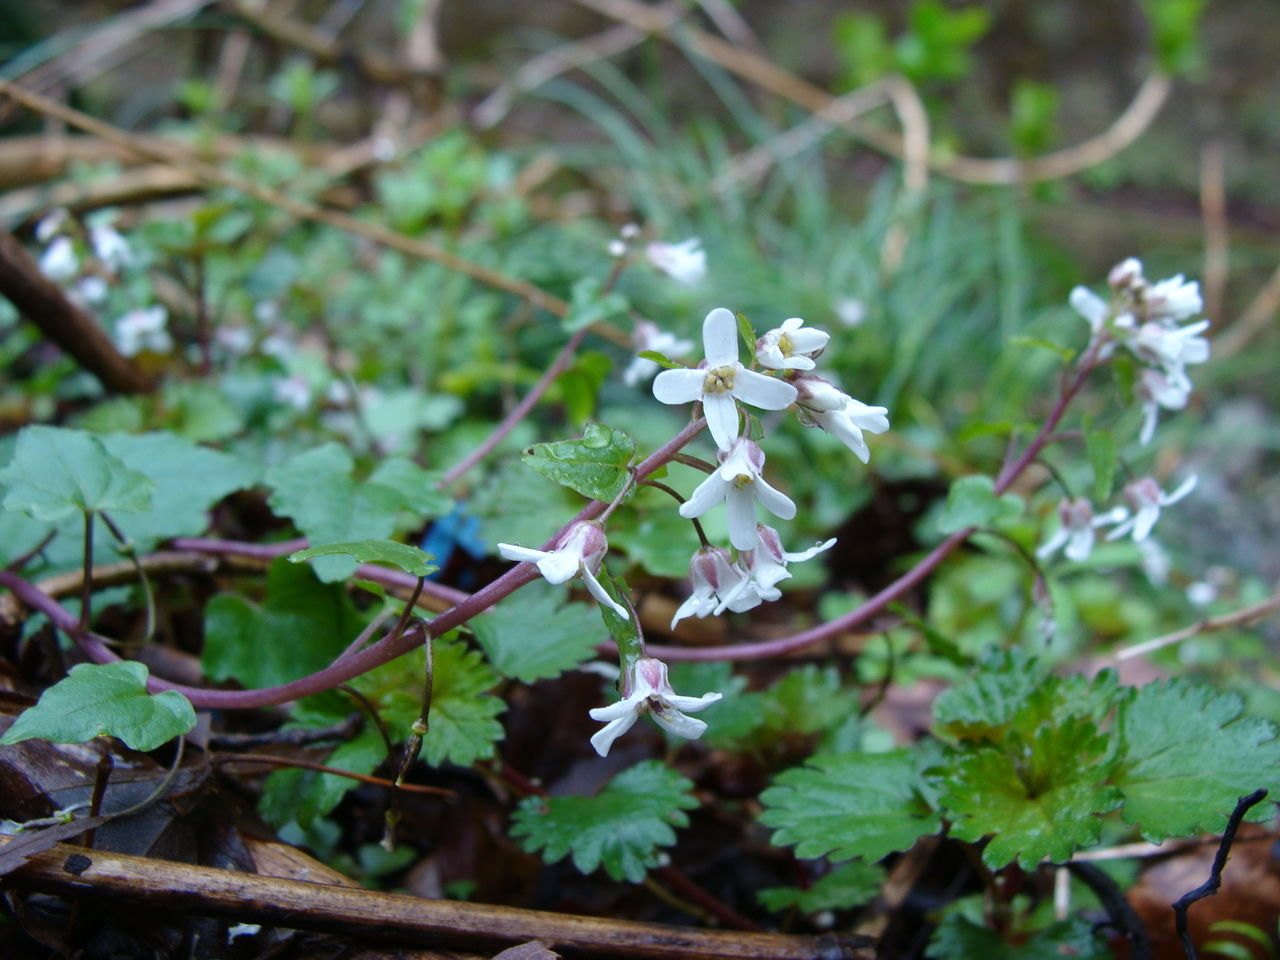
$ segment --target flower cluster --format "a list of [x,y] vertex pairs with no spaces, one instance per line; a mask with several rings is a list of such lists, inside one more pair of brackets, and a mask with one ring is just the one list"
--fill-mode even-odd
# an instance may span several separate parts
[[1107,280],[1114,294],[1110,304],[1084,286],[1073,289],[1070,304],[1091,326],[1100,358],[1108,357],[1117,344],[1124,346],[1144,367],[1135,387],[1144,407],[1140,441],[1145,446],[1153,437],[1160,409],[1175,410],[1185,408],[1192,386],[1185,367],[1207,361],[1210,346],[1202,334],[1211,325],[1207,318],[1182,326],[1204,309],[1197,282],[1187,280],[1180,274],[1153,284],[1144,278],[1142,262],[1130,257],[1113,268]]
[[776,584],[790,575],[786,564],[806,560],[834,545],[834,539],[802,552],[786,552],[775,529],[757,522],[757,504],[776,517],[792,519],[797,505],[764,478],[765,453],[747,434],[740,405],[780,412],[794,405],[802,423],[829,431],[866,463],[870,455],[862,432],[880,433],[888,429],[887,409],[857,402],[828,381],[810,374],[831,337],[824,331],[805,326],[802,318],[791,318],[759,337],[754,346],[754,363],[749,367],[739,360],[737,319],[727,308],[715,308],[707,314],[702,329],[705,360],[695,368],[668,369],[658,374],[652,386],[656,399],[669,404],[699,402],[716,446],[718,463],[678,510],[683,517],[697,519],[722,504],[726,507],[730,543],[737,557],[724,548],[705,546],[694,554],[689,565],[693,593],[677,611],[672,627],[685,617],[744,611],[781,596]]

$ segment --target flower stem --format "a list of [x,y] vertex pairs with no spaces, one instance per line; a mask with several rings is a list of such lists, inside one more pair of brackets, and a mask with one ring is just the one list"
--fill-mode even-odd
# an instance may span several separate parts
[[448,488],[491,452],[529,413],[558,376],[566,370],[587,333],[589,328],[582,328],[574,333],[562,347],[543,374],[525,396],[478,446],[445,473],[437,485],[440,490]]

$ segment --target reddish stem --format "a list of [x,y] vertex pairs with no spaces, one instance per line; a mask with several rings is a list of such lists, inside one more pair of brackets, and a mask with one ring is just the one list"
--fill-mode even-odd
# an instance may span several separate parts
[[[329,690],[388,662],[424,643],[428,633],[434,638],[468,621],[522,586],[539,578],[534,565],[521,562],[496,580],[439,615],[427,625],[419,625],[397,636],[391,635],[354,654],[333,663],[317,673],[277,686],[237,691],[204,689],[178,684],[152,677],[148,687],[153,690],[177,690],[200,709],[243,709],[280,704]],[[28,606],[45,613],[57,627],[67,633],[89,659],[102,664],[121,660],[99,636],[78,629],[76,618],[36,587],[12,572],[0,570],[0,586],[6,587]],[[705,419],[694,420],[635,468],[637,478],[646,477],[670,461],[671,457],[705,428]],[[597,518],[608,505],[594,499],[542,546],[549,550],[574,523]]]
[[573,334],[562,347],[544,373],[519,403],[509,412],[484,441],[445,473],[437,485],[437,489],[446,489],[491,452],[528,414],[558,376],[567,369],[589,329],[584,327]]

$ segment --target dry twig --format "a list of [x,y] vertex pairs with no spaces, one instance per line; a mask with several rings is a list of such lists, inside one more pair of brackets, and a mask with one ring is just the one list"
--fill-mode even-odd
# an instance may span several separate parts
[[[701,930],[614,919],[567,915],[455,901],[436,901],[325,884],[274,878],[100,851],[87,854],[81,849],[63,844],[35,855],[7,879],[10,886],[127,901],[133,905],[305,929],[350,934],[376,941],[491,949],[539,939],[556,947],[595,957],[627,957],[682,960],[870,960],[874,952],[833,935],[823,937]],[[0,849],[12,840],[0,837]]]

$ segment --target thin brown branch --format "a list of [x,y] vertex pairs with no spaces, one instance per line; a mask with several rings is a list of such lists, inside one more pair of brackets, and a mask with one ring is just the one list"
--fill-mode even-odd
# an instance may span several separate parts
[[[875,952],[838,935],[808,936],[702,930],[606,918],[577,916],[456,901],[432,900],[326,884],[267,877],[101,851],[86,854],[82,848],[62,844],[35,854],[5,880],[10,886],[120,901],[136,906],[358,936],[372,941],[411,943],[420,947],[497,948],[538,939],[581,956],[684,960],[871,960]],[[0,849],[12,839],[3,836]]]
[[210,757],[209,762],[214,765],[225,765],[242,763],[255,764],[264,764],[309,770],[345,778],[390,789],[397,788],[415,793],[435,795],[453,798],[457,796],[456,792],[448,789],[422,785],[394,784],[390,780],[372,775],[366,775],[331,767],[320,763],[299,758],[252,753],[244,754],[223,754]]
[[[978,158],[959,156],[929,159],[933,172],[964,182],[992,185],[1042,181],[1064,177],[1092,167],[1127,148],[1147,129],[1167,99],[1171,85],[1169,77],[1156,70],[1145,79],[1129,105],[1104,132],[1068,148],[1033,158]],[[602,15],[671,40],[689,48],[752,83],[815,113],[830,106],[836,98],[825,90],[778,66],[767,58],[735,46],[714,35],[682,25],[677,32],[662,25],[653,14],[655,9],[635,0],[571,0]],[[851,119],[842,125],[853,135],[881,152],[905,160],[908,151],[902,135]]]
[[1109,659],[1119,663],[1181,642],[1197,635],[1242,625],[1269,616],[1280,608],[1280,593],[1264,601],[1219,617],[1207,618],[1183,628],[1150,640],[1124,648],[1116,652]]
[[56,284],[43,275],[38,265],[11,234],[0,229],[0,292],[47,338],[97,378],[107,391],[117,393],[143,393],[151,389],[151,380],[132,361],[121,354],[107,333],[92,316],[71,301]]
[[1271,329],[1277,313],[1280,309],[1280,266],[1278,266],[1267,281],[1234,322],[1219,336],[1214,339],[1213,345],[1215,360],[1222,360],[1237,353],[1265,331]]
[[336,40],[308,24],[260,9],[244,0],[222,0],[221,7],[273,40],[307,53],[324,65],[350,64],[374,82],[395,85],[409,85],[422,76],[431,76],[435,73],[429,67],[416,69],[373,50],[352,51]]
[[147,165],[123,171],[109,180],[84,182],[68,181],[53,184],[45,183],[9,192],[0,197],[0,221],[14,223],[31,220],[53,209],[64,208],[79,214],[104,207],[144,203],[200,191],[204,186],[196,177],[167,165]]
[[1229,266],[1229,238],[1224,170],[1224,144],[1219,140],[1205,144],[1201,152],[1200,179],[1200,199],[1205,241],[1203,276],[1205,314],[1212,318],[1221,318]]

